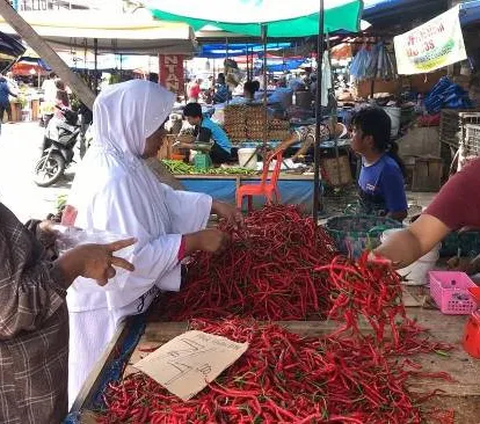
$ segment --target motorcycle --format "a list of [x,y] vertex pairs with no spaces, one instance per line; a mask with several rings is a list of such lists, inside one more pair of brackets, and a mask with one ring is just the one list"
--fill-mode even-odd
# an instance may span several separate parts
[[73,162],[75,145],[85,136],[84,126],[80,116],[75,112],[67,108],[63,108],[56,106],[62,113],[64,118],[53,117],[49,122],[45,132],[42,148],[42,155],[35,165],[34,172],[34,182],[41,187],[47,187],[52,185],[62,177],[67,167]]

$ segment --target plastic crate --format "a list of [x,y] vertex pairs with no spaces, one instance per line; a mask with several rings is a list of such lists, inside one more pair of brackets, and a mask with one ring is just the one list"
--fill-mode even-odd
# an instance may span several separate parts
[[457,148],[459,144],[459,140],[463,140],[465,135],[465,124],[480,124],[480,111],[469,110],[467,111],[463,110],[443,109],[441,112],[441,118],[439,134],[439,138],[441,143],[447,144],[455,148]]
[[449,271],[429,271],[430,293],[435,302],[443,314],[456,315],[467,315],[473,312],[476,308],[476,303],[473,299],[468,290],[469,287],[476,287],[475,283],[463,272]]
[[463,137],[460,141],[459,150],[459,157],[458,170],[460,170],[471,160],[476,158],[480,156],[480,125],[470,124],[465,124],[464,126]]
[[212,166],[212,162],[210,156],[207,154],[202,154],[198,153],[195,155],[194,162],[194,167],[198,170],[204,170],[208,169]]

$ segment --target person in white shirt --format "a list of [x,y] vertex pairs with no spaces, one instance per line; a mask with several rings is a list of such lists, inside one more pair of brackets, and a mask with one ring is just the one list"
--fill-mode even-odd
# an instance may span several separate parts
[[52,103],[54,104],[56,100],[57,92],[56,79],[56,75],[52,72],[44,82],[43,81],[42,88],[42,89],[44,93],[43,99],[44,97],[44,102]]
[[216,229],[205,229],[211,212],[228,219],[235,225],[241,225],[242,214],[232,206],[216,201],[204,194],[174,190],[160,182],[146,165],[144,159],[156,156],[165,136],[164,125],[173,107],[175,95],[159,85],[148,81],[134,80],[107,87],[97,98],[93,110],[94,139],[77,173],[68,201],[64,223],[84,228],[93,228],[136,237],[138,241],[134,251],[126,258],[136,266],[133,274],[118,273],[104,289],[89,293],[95,284],[78,278],[68,292],[67,299],[70,321],[69,400],[72,404],[86,378],[115,332],[117,326],[124,317],[144,312],[159,291],[179,291],[181,283],[181,260],[194,251],[199,250],[214,252],[223,249],[227,240],[226,235]]

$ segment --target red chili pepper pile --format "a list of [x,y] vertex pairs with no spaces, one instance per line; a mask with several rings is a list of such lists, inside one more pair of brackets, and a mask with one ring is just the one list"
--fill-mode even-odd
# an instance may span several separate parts
[[[323,339],[303,338],[275,325],[261,325],[254,321],[234,319],[218,322],[196,320],[191,327],[214,334],[221,335],[238,342],[249,342],[250,346],[245,354],[206,389],[189,402],[184,402],[141,373],[127,376],[121,384],[110,385],[104,397],[108,410],[103,412],[100,423],[233,423],[367,423],[376,424],[399,423],[418,423],[422,421],[420,408],[421,396],[410,394],[407,388],[407,378],[429,377],[429,374],[420,375],[416,367],[411,366],[409,361],[400,362],[391,360],[366,339],[327,337]],[[447,418],[438,422],[448,423],[453,422]],[[431,377],[447,377],[437,375]]]
[[[254,213],[247,218],[246,234],[233,234],[234,241],[230,250],[220,256],[197,255],[190,269],[187,285],[181,293],[167,300],[171,318],[186,319],[193,315],[214,318],[235,314],[274,320],[297,320],[317,314],[339,322],[340,328],[324,338],[303,338],[275,325],[262,325],[251,319],[231,318],[219,321],[194,320],[191,327],[241,342],[249,341],[250,345],[246,353],[207,388],[190,401],[183,402],[143,374],[130,375],[121,382],[109,386],[105,394],[106,409],[101,414],[100,423],[279,423],[339,423],[398,424],[423,422],[420,405],[436,393],[414,394],[408,391],[408,381],[414,378],[436,378],[451,380],[447,373],[427,373],[405,356],[425,352],[442,353],[451,346],[429,340],[426,332],[406,316],[399,277],[388,266],[369,263],[365,255],[357,263],[335,255],[332,241],[320,230],[315,238],[312,220],[303,217],[295,207],[271,207]],[[436,413],[435,423],[453,424],[453,414]],[[371,327],[373,333],[366,331],[364,325]]]
[[[452,349],[450,345],[439,342],[430,341],[428,333],[413,321],[407,318],[405,308],[402,302],[402,291],[399,275],[386,265],[380,265],[368,261],[368,253],[365,253],[357,262],[353,262],[344,257],[338,256],[328,265],[316,268],[316,272],[327,273],[326,277],[330,284],[330,293],[331,307],[327,317],[343,324],[332,336],[340,334],[352,337],[367,337],[359,329],[359,320],[363,317],[374,331],[376,345],[386,352],[398,355],[404,355],[433,352],[442,352]],[[389,329],[389,338],[384,334]]]
[[186,281],[180,292],[167,295],[163,304],[168,304],[166,319],[177,321],[184,321],[193,317],[212,318],[225,317],[232,314],[251,317],[261,320],[302,320],[306,318],[322,319],[329,307],[328,300],[328,281],[312,269],[330,263],[336,254],[334,243],[324,229],[318,228],[316,235],[313,220],[309,217],[304,217],[296,206],[268,206],[251,214],[246,218],[244,231],[238,233],[229,228],[222,228],[232,236],[231,246],[219,255],[204,253],[197,254],[189,265]]

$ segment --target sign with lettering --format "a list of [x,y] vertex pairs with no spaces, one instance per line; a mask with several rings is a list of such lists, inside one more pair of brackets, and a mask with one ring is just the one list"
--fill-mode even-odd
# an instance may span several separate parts
[[186,402],[206,387],[209,383],[213,381],[226,369],[242,356],[248,348],[248,343],[237,343],[223,337],[199,331],[188,331],[165,344],[133,366],[148,375],[172,393]]
[[459,15],[459,4],[446,12],[418,27],[404,34],[394,37],[394,42],[398,73],[408,75],[422,73],[427,73],[463,60],[467,58]]
[[184,79],[183,56],[179,55],[159,55],[159,83],[171,91],[178,95],[183,93],[184,89]]

